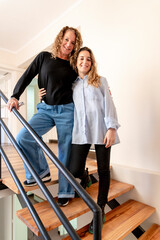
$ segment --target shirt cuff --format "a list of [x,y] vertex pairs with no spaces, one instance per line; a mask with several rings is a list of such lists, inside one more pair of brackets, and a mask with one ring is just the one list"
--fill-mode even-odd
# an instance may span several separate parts
[[109,118],[104,118],[104,119],[106,126],[107,129],[112,128],[116,130],[120,127],[120,125],[115,119]]

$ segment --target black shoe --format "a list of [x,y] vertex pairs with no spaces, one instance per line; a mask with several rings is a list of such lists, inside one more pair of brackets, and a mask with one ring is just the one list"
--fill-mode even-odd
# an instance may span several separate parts
[[89,231],[92,235],[93,233],[93,220],[92,220],[89,226]]
[[82,179],[80,183],[83,188],[86,189],[86,188],[91,186],[92,182],[91,178],[88,173],[88,167],[85,171],[84,175],[85,175]]
[[58,198],[58,204],[59,206],[63,206],[63,207],[67,205],[68,205],[69,201],[69,199],[67,198]]
[[[106,206],[101,206],[102,212],[102,226],[105,222],[105,216],[104,207]],[[89,231],[92,235],[93,233],[93,219],[91,223],[90,222]]]
[[[45,183],[51,181],[51,178],[50,173],[49,173],[45,175],[41,180]],[[25,186],[29,186],[29,187],[37,185],[37,182],[33,180],[31,183],[28,183],[26,179],[23,183]]]

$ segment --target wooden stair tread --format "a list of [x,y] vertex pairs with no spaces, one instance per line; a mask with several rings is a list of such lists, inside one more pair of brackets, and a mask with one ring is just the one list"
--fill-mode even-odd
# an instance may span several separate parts
[[[144,221],[152,214],[153,214],[155,210],[156,209],[152,207],[134,200],[128,200],[128,201],[114,209],[106,214],[106,221],[104,225],[103,224],[102,235],[102,240],[120,240],[124,238]],[[89,240],[93,239],[93,235],[91,234],[87,231],[87,232],[84,237],[80,238],[83,240]]]
[[[22,160],[21,159],[16,151],[12,145],[7,145],[3,147],[10,161],[13,166],[15,171],[19,178],[21,183],[23,184],[23,183],[26,179],[26,177]],[[3,160],[2,162],[2,183],[12,190],[14,192],[19,195],[19,191],[6,166]],[[58,170],[52,162],[46,157],[50,169],[51,177],[51,182],[46,183],[45,185],[48,186],[58,183]],[[88,158],[87,157],[86,166],[87,168],[88,166],[89,174],[93,174],[97,172],[97,163],[94,159]],[[38,188],[38,186],[29,187],[23,186],[26,192],[34,190]],[[57,145],[55,144],[48,144],[52,151],[53,150],[57,154]]]
[[160,238],[160,225],[156,224],[154,224],[138,239],[141,240],[159,240]]
[[[49,231],[61,225],[61,223],[57,217],[47,201],[43,201],[45,202],[38,203],[34,205],[34,206],[44,225],[47,231]],[[70,203],[66,207],[62,207],[62,209],[65,214],[69,220],[70,220],[79,216],[91,210],[88,207],[81,198],[75,198],[70,201]],[[111,182],[109,194],[109,201],[126,192],[130,191],[134,186],[130,184],[122,183],[115,180],[111,180]],[[28,209],[26,208],[17,211],[17,215],[27,226],[29,228],[39,237],[40,233],[30,214]],[[98,183],[94,183],[96,184],[92,184],[88,189],[87,187],[87,191],[92,198],[96,201],[97,200],[98,190]]]

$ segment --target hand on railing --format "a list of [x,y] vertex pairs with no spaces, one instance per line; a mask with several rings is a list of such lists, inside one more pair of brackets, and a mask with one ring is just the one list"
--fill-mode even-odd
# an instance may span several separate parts
[[19,103],[17,99],[15,98],[10,98],[8,101],[7,105],[10,112],[11,112],[13,107],[15,107],[18,111],[19,109]]

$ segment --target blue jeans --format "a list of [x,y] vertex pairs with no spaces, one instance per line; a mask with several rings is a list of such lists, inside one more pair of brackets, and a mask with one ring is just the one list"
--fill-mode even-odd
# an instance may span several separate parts
[[[37,108],[38,112],[33,116],[29,122],[30,125],[34,130],[40,137],[49,131],[52,127],[56,126],[57,130],[58,140],[58,157],[62,164],[69,170],[70,155],[71,149],[72,133],[74,116],[74,104],[72,103],[67,104],[63,105],[48,105],[44,103],[38,103]],[[26,129],[22,128],[17,136],[17,142],[19,146],[25,155],[32,165],[37,174],[42,178],[50,172],[49,167],[43,152],[39,145],[38,145],[34,139]],[[59,187],[58,198],[74,198],[74,191],[72,187],[65,178],[62,173],[59,172]],[[26,176],[28,182],[33,182],[34,180],[31,174],[25,165],[24,165]]]

